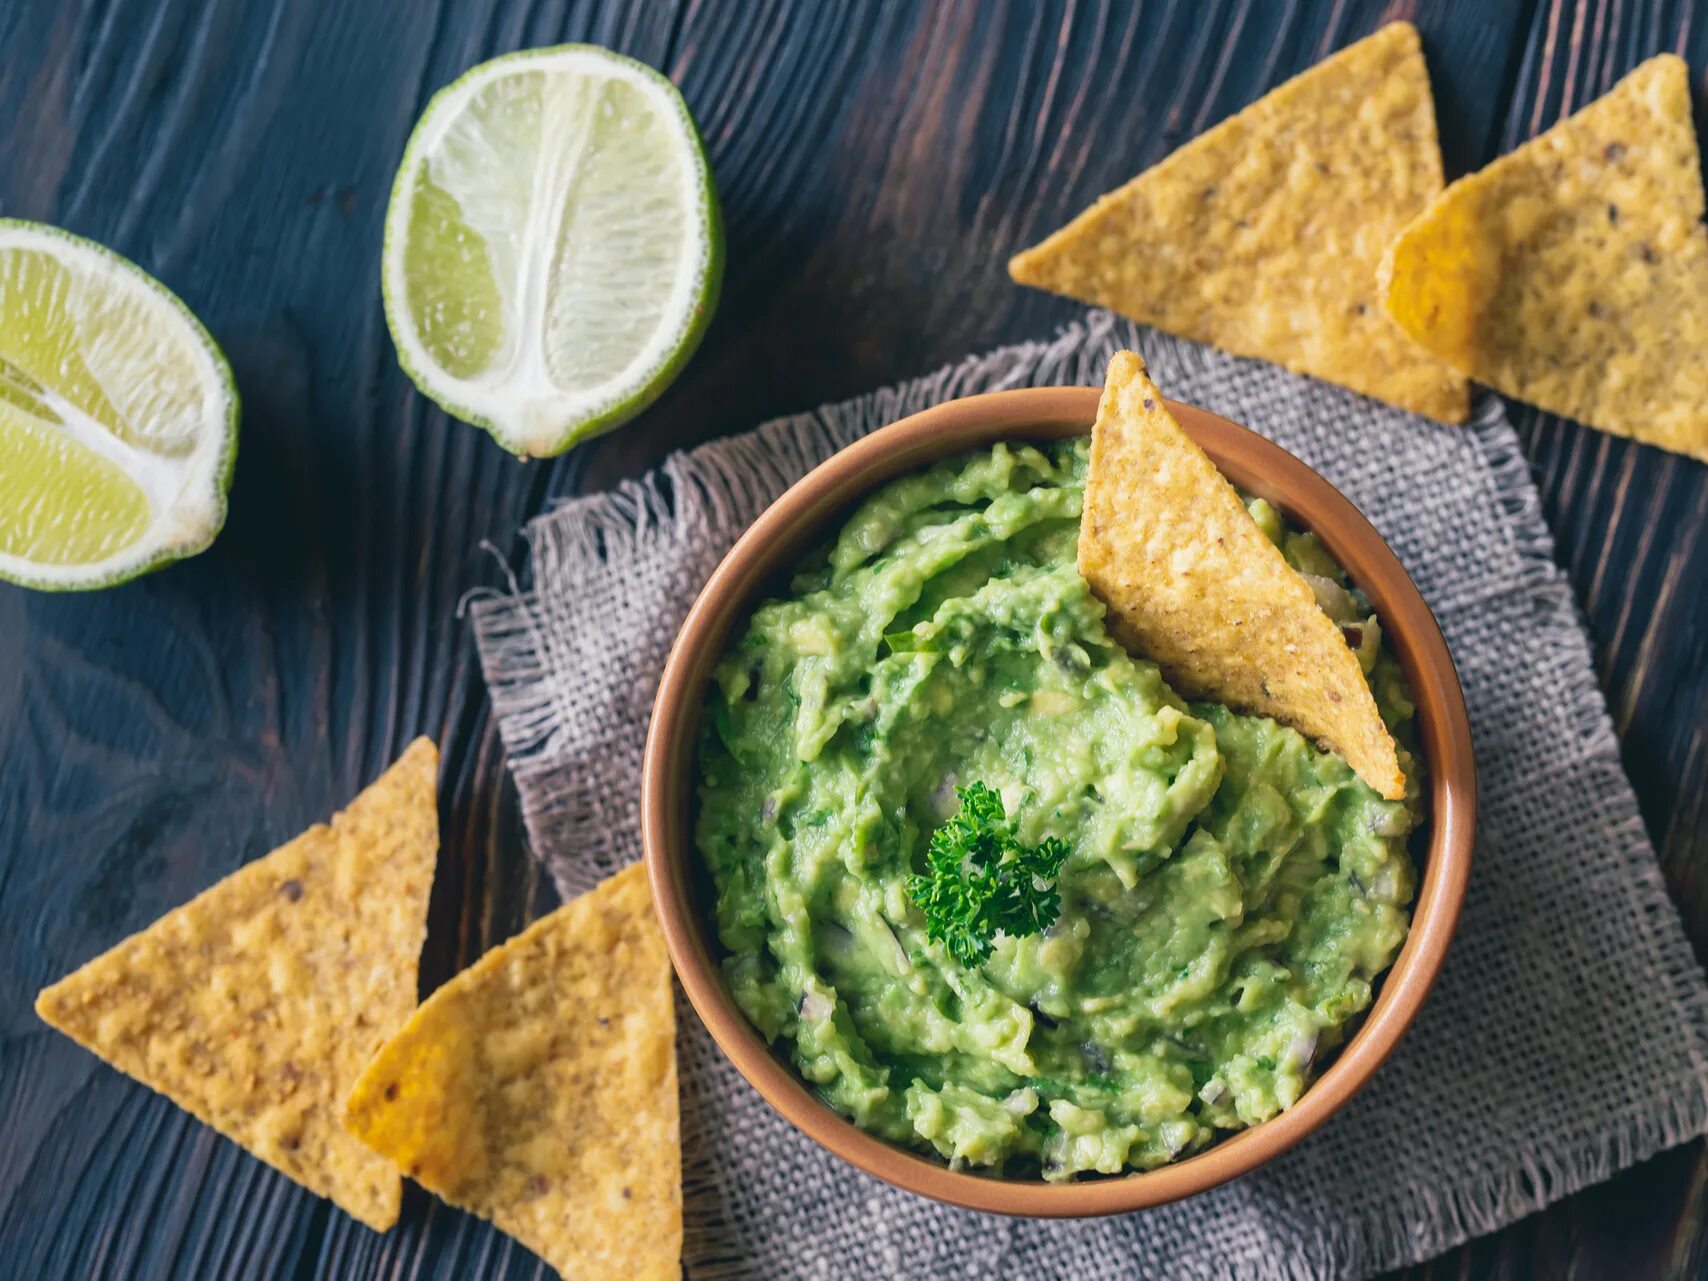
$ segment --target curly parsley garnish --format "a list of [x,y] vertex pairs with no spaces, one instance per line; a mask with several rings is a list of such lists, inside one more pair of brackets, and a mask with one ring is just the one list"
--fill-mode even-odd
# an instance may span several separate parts
[[1000,795],[980,782],[955,790],[961,802],[958,812],[933,832],[926,854],[926,874],[909,877],[906,891],[926,916],[928,937],[942,943],[961,966],[971,968],[987,958],[998,931],[1013,937],[1039,933],[1055,922],[1061,905],[1055,881],[1070,850],[1060,838],[1048,837],[1034,847],[1021,843],[1008,819]]

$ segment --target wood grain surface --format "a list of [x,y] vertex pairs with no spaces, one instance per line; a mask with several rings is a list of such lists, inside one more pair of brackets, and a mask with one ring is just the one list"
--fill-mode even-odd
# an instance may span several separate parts
[[[1424,32],[1450,177],[1482,163],[1596,95],[1647,54],[1673,49],[1690,59],[1703,127],[1708,11],[1692,0],[1330,1],[832,3],[827,0],[407,0],[2,0],[0,26],[0,214],[54,222],[113,246],[178,290],[229,352],[246,408],[230,523],[212,550],[194,561],[101,595],[53,597],[0,586],[0,1277],[536,1277],[544,1265],[483,1224],[410,1188],[397,1230],[372,1234],[40,1025],[29,1008],[36,989],[345,802],[418,732],[442,742],[444,847],[422,978],[428,990],[551,903],[525,851],[459,599],[503,580],[496,555],[516,558],[520,525],[552,500],[640,473],[673,449],[920,372],[984,346],[1047,333],[1076,309],[1006,281],[1006,255],[1272,85],[1396,16]],[[381,216],[404,138],[429,95],[475,61],[516,48],[572,40],[607,44],[666,70],[701,120],[725,206],[730,254],[723,303],[700,355],[655,408],[625,430],[549,463],[522,464],[420,399],[396,365],[376,287]],[[1699,957],[1708,939],[1708,468],[1513,405],[1559,551],[1586,614],[1628,769]],[[1708,1162],[1698,1141],[1412,1272],[1415,1276],[1708,1276]]]

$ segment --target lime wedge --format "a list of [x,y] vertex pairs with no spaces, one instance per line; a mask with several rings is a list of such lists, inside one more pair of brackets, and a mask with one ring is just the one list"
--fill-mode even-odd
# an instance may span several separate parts
[[451,413],[490,432],[508,451],[546,457],[626,421],[660,395],[697,346],[715,304],[723,260],[721,221],[711,174],[693,119],[676,88],[657,71],[602,48],[567,45],[501,56],[469,71],[430,100],[406,147],[386,215],[382,278],[386,315],[401,363],[422,392]]
[[236,448],[238,400],[228,365],[212,338],[178,298],[135,265],[95,243],[49,226],[0,218],[0,578],[43,590],[82,590],[112,585],[206,548],[222,526]]

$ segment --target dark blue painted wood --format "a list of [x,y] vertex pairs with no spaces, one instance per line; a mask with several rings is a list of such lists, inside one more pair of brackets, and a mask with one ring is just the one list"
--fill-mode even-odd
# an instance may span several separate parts
[[[336,807],[420,731],[444,745],[444,846],[422,975],[430,989],[548,903],[526,856],[458,598],[500,577],[481,540],[515,552],[517,528],[549,500],[641,472],[671,449],[921,371],[980,347],[1046,332],[1074,309],[1006,282],[1006,255],[1269,86],[1397,15],[1424,30],[1450,174],[1476,166],[1591,97],[1646,53],[1674,47],[1708,68],[1708,21],[1686,0],[1414,0],[1153,0],[948,0],[927,4],[793,0],[484,0],[376,5],[341,0],[2,0],[0,21],[0,214],[50,220],[116,247],[180,291],[228,350],[246,406],[231,524],[199,560],[100,596],[56,598],[0,587],[0,1275],[27,1277],[535,1277],[545,1269],[491,1229],[411,1189],[399,1228],[376,1237],[41,1027],[29,1009],[35,989]],[[702,122],[724,201],[731,250],[723,305],[701,352],[677,386],[631,428],[549,463],[520,464],[420,399],[396,368],[376,290],[380,214],[407,131],[430,93],[482,57],[563,39],[606,43],[668,71]],[[1645,814],[1698,947],[1708,944],[1708,555],[1708,469],[1521,410],[1520,420],[1565,564],[1586,608]],[[1708,1168],[1696,1143],[1419,1271],[1458,1275],[1699,1275]]]

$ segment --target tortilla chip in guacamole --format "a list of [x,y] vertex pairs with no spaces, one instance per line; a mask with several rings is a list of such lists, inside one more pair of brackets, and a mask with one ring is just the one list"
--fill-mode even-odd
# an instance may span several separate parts
[[1107,606],[1110,632],[1130,650],[1155,660],[1168,681],[1186,697],[1213,700],[1287,724],[1341,755],[1364,781],[1386,799],[1402,799],[1406,787],[1393,738],[1384,723],[1355,654],[1305,582],[1250,516],[1239,494],[1173,418],[1137,354],[1119,351],[1111,361],[1093,433],[1078,550],[1079,571]]

